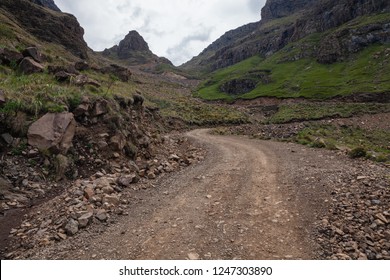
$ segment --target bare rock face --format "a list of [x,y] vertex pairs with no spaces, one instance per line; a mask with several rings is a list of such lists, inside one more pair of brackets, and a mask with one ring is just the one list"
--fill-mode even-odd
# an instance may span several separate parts
[[123,40],[119,43],[118,50],[118,57],[121,59],[125,59],[129,57],[134,51],[143,51],[150,52],[148,44],[146,42],[140,34],[136,31],[130,31]]
[[[183,69],[189,70],[193,69],[211,71],[232,65],[256,55],[269,56],[283,48],[291,42],[295,42],[311,34],[324,32],[340,26],[360,16],[373,15],[390,11],[390,1],[385,0],[279,0],[267,0],[266,4],[262,10],[262,18],[260,22],[250,24],[228,32],[208,47],[199,55],[182,66]],[[332,37],[323,39],[320,45],[315,47],[320,50],[318,56],[314,54],[303,54],[303,56],[314,56],[320,63],[332,63],[341,60],[349,54],[356,52],[372,44],[389,42],[389,23],[384,24],[369,24],[358,27],[353,27],[343,33],[336,30],[330,32]],[[267,23],[285,17],[286,21],[275,22],[267,27]]]
[[269,20],[288,16],[296,12],[317,1],[318,0],[268,0],[265,5],[261,12],[262,19],[267,20]]
[[24,57],[30,57],[34,59],[37,62],[41,63],[42,61],[42,56],[39,51],[36,47],[29,47],[25,49],[22,53]]
[[53,0],[29,0],[32,2],[43,7],[45,7],[58,12],[62,12],[61,11],[57,6]]
[[29,145],[36,147],[39,149],[44,151],[47,150],[57,153],[66,154],[67,150],[71,147],[76,128],[76,122],[72,113],[48,113],[38,120],[31,125],[28,131],[28,141]]
[[105,74],[107,73],[112,74],[118,78],[123,82],[128,82],[132,74],[130,70],[129,69],[119,65],[115,64],[111,64],[111,65],[100,70]]
[[[126,61],[126,65],[137,65],[151,63],[155,63],[172,64],[169,60],[165,58],[161,58],[154,54],[149,48],[148,44],[144,39],[138,32],[133,30],[128,33],[123,40],[121,40],[119,44],[105,50],[101,53],[104,55],[112,58]],[[120,69],[112,69],[115,71],[119,71],[123,73]],[[119,78],[123,80],[121,75]]]
[[72,15],[58,12],[59,13],[50,12],[46,9],[41,7],[47,7],[51,9],[55,9],[54,4],[52,0],[37,0],[33,1],[19,0],[0,0],[0,8],[13,15],[14,18],[19,26],[39,39],[48,42],[62,45],[76,56],[85,59],[88,57],[88,47],[83,38],[84,32],[83,28],[81,27],[76,18]]
[[232,80],[227,82],[221,85],[220,90],[229,94],[235,95],[238,94],[243,94],[251,91],[256,88],[256,81],[249,79],[234,79]]
[[39,73],[44,71],[44,67],[33,59],[29,57],[25,57],[21,62],[18,67],[21,73],[22,72],[24,74],[30,74]]

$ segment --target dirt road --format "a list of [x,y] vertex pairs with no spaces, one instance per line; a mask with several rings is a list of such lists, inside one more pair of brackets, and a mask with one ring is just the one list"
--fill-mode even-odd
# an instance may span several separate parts
[[[160,178],[147,188],[133,195],[128,216],[121,217],[102,232],[83,232],[70,239],[35,253],[29,258],[90,259],[310,259],[316,258],[316,249],[312,240],[311,232],[316,215],[327,195],[321,190],[295,185],[293,176],[299,176],[299,163],[306,159],[305,153],[311,153],[310,149],[292,144],[254,140],[243,137],[209,135],[207,130],[196,130],[187,135],[206,148],[208,153],[205,161],[174,174]],[[298,154],[294,148],[301,149]]]

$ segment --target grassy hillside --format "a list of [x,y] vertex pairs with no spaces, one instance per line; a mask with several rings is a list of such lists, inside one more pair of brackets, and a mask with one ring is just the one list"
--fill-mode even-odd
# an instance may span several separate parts
[[[24,75],[18,72],[16,65],[0,65],[0,89],[4,91],[7,103],[0,109],[0,113],[12,114],[18,111],[24,111],[36,117],[47,112],[60,112],[74,109],[81,101],[84,96],[88,97],[91,101],[102,98],[109,99],[122,98],[129,99],[137,92],[144,94],[146,106],[160,109],[163,116],[178,119],[189,124],[207,124],[238,123],[247,122],[245,115],[239,112],[223,106],[205,104],[193,99],[191,95],[191,89],[186,86],[182,86],[186,81],[176,83],[169,81],[169,77],[164,76],[165,72],[189,77],[187,74],[170,65],[164,63],[155,65],[149,69],[143,69],[146,73],[142,74],[134,70],[132,76],[128,82],[123,82],[109,74],[104,74],[97,70],[82,71],[81,73],[98,82],[102,86],[98,87],[90,85],[79,87],[70,82],[58,82],[46,69],[44,73],[29,75]],[[69,66],[80,60],[61,45],[42,41],[22,28],[13,16],[0,8],[0,48],[6,48],[16,51],[21,51],[27,47],[36,46],[45,58],[44,66],[54,65]],[[112,63],[123,64],[123,62],[104,57],[89,50],[87,63],[94,69],[98,69]],[[188,95],[183,93],[188,91]]]
[[[257,56],[253,57],[227,68],[214,72],[198,89],[197,95],[208,100],[217,100],[252,99],[257,97],[266,96],[285,98],[306,97],[304,98],[324,99],[336,96],[342,96],[362,92],[382,92],[390,90],[390,44],[380,45],[372,45],[357,53],[353,53],[340,62],[329,64],[319,64],[311,54],[315,53],[321,39],[332,32],[338,32],[343,29],[359,27],[367,24],[388,22],[390,18],[389,13],[381,15],[362,17],[334,30],[322,34],[318,33],[309,36],[299,41],[290,44],[278,52],[266,58]],[[253,81],[255,88],[243,94],[231,94],[223,91],[223,85],[231,81]]]
[[[339,95],[347,95],[360,92],[381,92],[390,90],[390,79],[389,46],[383,46],[376,45],[368,48],[363,51],[353,55],[346,61],[328,65],[320,64],[313,59],[308,58],[295,61],[280,62],[289,51],[283,50],[269,58],[265,59],[258,57],[254,57],[225,69],[216,72],[212,74],[211,78],[202,84],[198,91],[199,96],[205,99],[210,100],[222,99],[227,100],[232,100],[236,98],[251,99],[262,96],[286,97],[301,97],[323,99]],[[240,95],[230,95],[221,91],[220,87],[229,80],[238,79],[251,79],[250,73],[265,70],[270,73],[270,81],[267,85],[257,80],[257,85],[255,89],[247,93]]]

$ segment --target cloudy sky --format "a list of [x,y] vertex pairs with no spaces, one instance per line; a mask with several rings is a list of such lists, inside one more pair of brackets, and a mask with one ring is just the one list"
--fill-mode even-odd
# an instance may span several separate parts
[[61,10],[75,15],[85,30],[85,39],[93,50],[100,51],[119,43],[130,30],[137,30],[148,43],[150,48],[155,54],[169,58],[176,65],[180,65],[198,54],[211,43],[217,39],[227,31],[248,23],[260,20],[260,11],[266,0],[54,0]]

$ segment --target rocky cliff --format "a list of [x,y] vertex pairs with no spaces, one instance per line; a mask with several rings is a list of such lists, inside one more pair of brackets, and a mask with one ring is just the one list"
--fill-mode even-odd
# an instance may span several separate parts
[[125,61],[126,64],[131,65],[139,65],[153,63],[151,64],[163,63],[172,64],[169,60],[164,58],[160,58],[151,51],[147,43],[141,35],[137,31],[133,30],[128,33],[123,40],[120,41],[119,44],[112,47],[103,51],[102,54],[107,57],[117,60]]
[[313,5],[313,3],[318,2],[317,0],[273,0],[271,1],[267,1],[266,4],[261,11],[261,17],[263,21],[266,21],[275,19],[289,16],[304,9]]
[[58,12],[62,12],[61,11],[57,6],[53,0],[31,0],[31,2],[32,2],[39,5],[50,9]]
[[[250,29],[242,27],[227,33],[236,35],[228,40],[229,36],[225,35],[203,51],[199,56],[194,58],[182,66],[183,69],[205,72],[212,71],[232,65],[256,55],[264,57],[270,56],[290,43],[295,42],[311,34],[328,32],[325,39],[310,54],[317,57],[319,62],[326,63],[331,63],[341,59],[349,53],[358,51],[365,47],[374,43],[382,43],[387,42],[390,35],[389,22],[382,18],[370,20],[362,18],[365,17],[389,13],[390,2],[386,0],[373,1],[369,0],[304,0],[298,1],[268,0],[262,11],[262,20],[256,24],[252,24]],[[358,18],[362,19],[355,28],[344,29],[342,33],[338,30],[331,30]]]
[[[88,47],[83,38],[84,30],[73,15],[52,11],[43,7],[55,8],[54,6],[49,4],[54,4],[54,1],[38,1],[14,0],[2,0],[0,3],[0,8],[5,15],[14,21],[16,21],[19,26],[29,34],[33,35],[38,39],[47,42],[62,45],[74,55],[84,59],[88,57]],[[35,4],[35,2],[39,2],[40,5]]]

